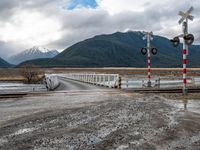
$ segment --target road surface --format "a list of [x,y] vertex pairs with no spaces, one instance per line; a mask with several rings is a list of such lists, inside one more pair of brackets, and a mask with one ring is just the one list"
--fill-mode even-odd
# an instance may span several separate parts
[[83,83],[79,83],[75,81],[62,80],[61,86],[57,89],[59,91],[27,96],[22,98],[0,99],[0,149],[5,150],[39,149],[40,150],[58,149],[69,150],[111,150],[131,150],[135,149],[142,150],[160,150],[191,149],[195,150],[200,148],[200,97],[198,94],[196,100],[188,100],[188,110],[184,109],[184,104],[182,100],[174,100],[173,97],[167,99],[161,95],[147,94],[139,94],[126,92],[116,89],[109,89]]
[[58,79],[60,83],[59,87],[58,88],[57,87],[55,91],[65,91],[80,90],[94,90],[101,89],[105,89],[105,87],[98,86],[86,83],[80,82],[73,80],[68,79],[59,77]]

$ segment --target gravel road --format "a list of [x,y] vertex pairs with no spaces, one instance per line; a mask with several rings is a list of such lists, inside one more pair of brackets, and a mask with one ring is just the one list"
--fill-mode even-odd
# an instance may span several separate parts
[[[0,99],[0,149],[17,149],[15,150],[32,149],[47,150],[51,149],[80,150],[130,150],[136,149],[141,150],[156,150],[193,149],[195,150],[200,149],[200,100],[187,100],[188,104],[188,110],[184,109],[184,103],[180,100],[175,100],[172,98],[167,98],[160,95],[148,94],[139,94],[113,89],[100,88],[84,84],[81,86],[73,81],[62,81],[64,87],[60,87],[59,91],[35,95],[30,95],[22,98],[10,99]],[[73,89],[69,88],[67,86],[73,87]]]

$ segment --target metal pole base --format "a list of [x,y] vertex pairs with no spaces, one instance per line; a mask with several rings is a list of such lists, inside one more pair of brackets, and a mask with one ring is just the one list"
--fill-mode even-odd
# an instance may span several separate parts
[[188,89],[182,89],[182,92],[183,96],[187,96],[188,92]]
[[147,87],[151,87],[151,81],[148,81],[147,83]]

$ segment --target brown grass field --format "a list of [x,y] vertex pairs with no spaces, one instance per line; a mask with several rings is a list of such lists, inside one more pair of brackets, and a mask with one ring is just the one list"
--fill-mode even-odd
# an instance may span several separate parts
[[[133,76],[146,75],[147,73],[147,69],[145,68],[43,68],[39,70],[41,70],[45,73],[96,73],[115,74],[119,74],[122,76],[127,76],[125,75]],[[152,68],[151,72],[152,76],[157,76],[166,77],[170,76],[171,77],[181,77],[182,75],[182,69],[180,68]],[[23,76],[22,78],[20,71],[22,70],[19,68],[11,68],[7,69],[0,69],[0,80],[8,80],[10,81],[15,80],[13,81],[19,80],[23,80]],[[188,72],[187,75],[191,77],[200,76],[200,68],[188,68]]]

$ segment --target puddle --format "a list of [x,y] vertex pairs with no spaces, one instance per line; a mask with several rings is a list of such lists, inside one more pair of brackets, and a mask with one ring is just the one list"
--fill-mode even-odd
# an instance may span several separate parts
[[176,103],[174,105],[180,109],[178,110],[186,110],[190,112],[199,113],[200,115],[200,101],[194,100],[189,100],[185,101],[176,101]]

